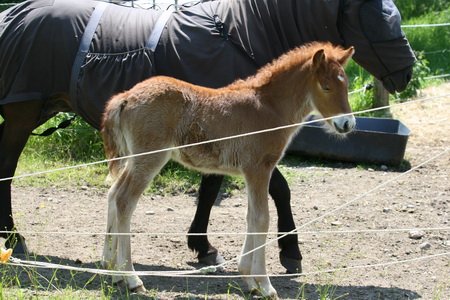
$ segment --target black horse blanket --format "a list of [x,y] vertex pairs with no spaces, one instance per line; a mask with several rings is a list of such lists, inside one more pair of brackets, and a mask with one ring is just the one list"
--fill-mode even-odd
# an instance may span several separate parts
[[[80,0],[38,0],[27,1],[6,11],[1,14],[0,41],[0,103],[44,99],[62,93],[69,95],[73,63],[78,51],[80,42],[97,2]],[[161,12],[156,11],[130,8],[107,3],[107,7],[100,19],[76,80],[76,96],[70,98],[72,108],[94,127],[99,128],[105,101],[114,94],[132,87],[136,83],[154,74],[153,52],[145,47],[153,26]]]
[[[95,26],[85,52],[79,60],[79,70],[74,70],[75,61],[80,53],[79,49],[87,27],[99,2],[91,0],[30,0],[13,7],[0,14],[0,105],[13,102],[43,99],[61,94],[70,95],[71,108],[94,127],[99,128],[104,105],[113,94],[130,88],[137,83],[155,74],[172,76],[204,86],[219,87],[252,74],[260,67],[293,47],[314,40],[328,41],[344,45],[357,42],[356,38],[344,40],[341,32],[346,32],[352,37],[362,35],[342,22],[341,14],[345,11],[359,18],[361,1],[325,0],[248,0],[209,1],[184,7],[171,14],[166,22],[155,51],[148,47],[149,38],[162,13],[161,11],[139,9],[104,3],[105,9]],[[402,33],[382,26],[372,33],[375,41],[378,34],[384,34],[380,40],[397,40],[409,47]],[[412,64],[414,55],[399,58],[389,64],[394,70]],[[374,4],[368,5],[367,19],[379,16],[370,11],[380,1],[366,1]],[[361,46],[355,55],[355,59],[365,49]],[[373,61],[372,66],[378,65],[380,61]],[[385,20],[379,24],[386,24]]]

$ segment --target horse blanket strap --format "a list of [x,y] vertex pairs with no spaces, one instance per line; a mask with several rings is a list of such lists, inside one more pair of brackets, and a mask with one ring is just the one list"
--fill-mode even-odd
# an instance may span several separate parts
[[[108,4],[105,2],[99,2],[96,6],[91,16],[83,34],[78,50],[76,57],[72,66],[72,70],[70,84],[70,88],[69,92],[72,99],[76,99],[77,95],[77,82],[81,68],[88,52],[90,45],[98,24]],[[74,108],[75,112],[77,109],[75,106]],[[76,100],[71,103],[75,104]]]
[[76,115],[74,115],[67,119],[62,121],[59,125],[55,127],[51,127],[45,130],[44,132],[40,133],[31,133],[32,136],[46,137],[49,136],[59,129],[64,129],[71,125],[72,121],[78,116]]
[[159,17],[155,25],[154,29],[153,29],[149,38],[147,42],[146,47],[152,51],[153,52],[155,51],[160,38],[163,30],[173,11],[174,10],[165,10]]

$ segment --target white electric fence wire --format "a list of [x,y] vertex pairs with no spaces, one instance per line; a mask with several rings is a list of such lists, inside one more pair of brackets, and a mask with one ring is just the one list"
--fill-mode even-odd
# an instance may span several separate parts
[[413,24],[401,25],[402,28],[420,28],[435,27],[439,27],[450,26],[450,23],[438,23],[436,24]]
[[[113,161],[154,154],[163,152],[176,150],[222,141],[239,138],[285,129],[333,119],[333,117],[316,119],[299,123],[286,125],[257,131],[229,136],[200,142],[183,145],[162,149],[114,158],[87,163],[41,171],[3,178],[0,178],[0,182],[5,181],[48,174],[63,171],[105,163]],[[419,102],[423,102],[430,101],[442,98],[449,97],[450,93],[441,95],[402,102],[375,108],[339,115],[342,116],[354,115],[386,109],[393,107],[402,106]]]
[[[177,276],[188,277],[188,275],[201,276],[207,276],[205,275],[193,275],[196,274],[207,274],[223,268],[233,262],[239,261],[240,258],[244,256],[252,253],[269,245],[290,234],[297,233],[300,228],[303,228],[327,217],[381,188],[416,170],[448,153],[450,148],[446,148],[445,150],[410,169],[380,184],[349,201],[329,211],[324,214],[305,223],[295,229],[267,242],[263,245],[253,249],[221,264],[214,266],[210,266],[194,270],[153,272],[143,271],[138,272],[126,271],[114,271],[98,269],[82,268],[42,262],[25,261],[15,258],[11,259],[10,265],[34,268],[61,269],[105,275],[120,275],[127,276],[131,275],[146,276],[166,276],[175,277]],[[381,266],[399,263],[399,261],[380,264],[375,264],[372,266]],[[427,258],[435,257],[445,255],[449,255],[450,253],[442,253],[434,255],[427,256]],[[228,275],[224,278],[244,277],[240,275]],[[411,260],[405,260],[400,262],[419,260],[421,258],[416,258]],[[211,277],[217,278],[222,275],[215,275]],[[332,272],[330,269],[325,272]],[[336,271],[341,269],[332,269]],[[258,276],[252,275],[253,278]],[[364,266],[360,266],[357,268],[361,268]],[[350,269],[350,267],[342,269]]]
[[204,271],[199,273],[200,270],[190,271],[125,271],[121,271],[76,267],[42,262],[21,260],[13,257],[7,265],[11,266],[29,268],[51,269],[71,271],[74,272],[81,272],[109,276],[128,276],[135,275],[145,277],[154,276],[152,277],[192,278],[225,279],[254,277],[263,277],[268,276],[273,278],[280,277],[292,277],[318,275],[326,273],[331,273],[356,269],[373,268],[384,267],[432,259],[445,256],[450,256],[450,252],[446,252],[418,257],[409,259],[391,261],[380,263],[362,265],[348,266],[340,268],[334,268],[309,272],[288,274],[247,275],[237,274],[233,275],[217,274],[211,275]]
[[450,50],[448,49],[445,49],[441,50],[437,50],[431,51],[421,52],[426,55],[435,54],[440,54],[450,52]]
[[[142,232],[120,233],[94,232],[82,232],[60,231],[33,231],[21,230],[19,233],[29,235],[61,235],[84,236],[159,236],[163,237],[174,236],[234,236],[257,235],[273,235],[292,234],[289,232],[263,232],[265,233],[257,232],[220,232],[220,231],[205,233],[166,232]],[[323,235],[328,234],[372,234],[395,233],[400,233],[409,232],[415,230],[431,232],[432,231],[450,231],[450,227],[416,227],[412,228],[396,228],[374,229],[357,229],[335,230],[305,230],[297,231],[296,234],[307,235],[314,235],[319,234]],[[17,233],[17,231],[0,231],[1,234],[8,234]]]
[[371,84],[367,84],[361,88],[354,90],[348,93],[350,95],[362,92],[367,92],[365,91],[369,90],[373,88],[373,85]]
[[425,80],[434,79],[436,79],[448,77],[450,76],[450,74],[440,74],[442,75],[437,75],[424,77]]

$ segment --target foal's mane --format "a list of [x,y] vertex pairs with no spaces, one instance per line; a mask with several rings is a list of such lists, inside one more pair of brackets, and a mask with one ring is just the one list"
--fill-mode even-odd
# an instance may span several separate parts
[[256,74],[245,79],[238,80],[228,86],[229,89],[256,88],[266,85],[271,82],[271,78],[294,68],[299,68],[311,63],[311,59],[317,51],[323,49],[328,59],[335,60],[342,56],[343,48],[339,46],[335,46],[328,42],[311,42],[295,48],[275,59],[270,63],[260,68]]

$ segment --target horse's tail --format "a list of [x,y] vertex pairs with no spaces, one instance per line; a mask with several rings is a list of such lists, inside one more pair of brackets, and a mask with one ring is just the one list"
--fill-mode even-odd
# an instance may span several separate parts
[[[125,137],[123,133],[121,121],[121,114],[127,102],[119,96],[115,96],[107,105],[103,116],[102,131],[101,131],[103,139],[105,152],[107,159],[115,159],[126,155],[129,153]],[[112,179],[116,179],[125,164],[126,159],[121,159],[117,160],[112,160],[108,162],[109,171],[109,175]]]

